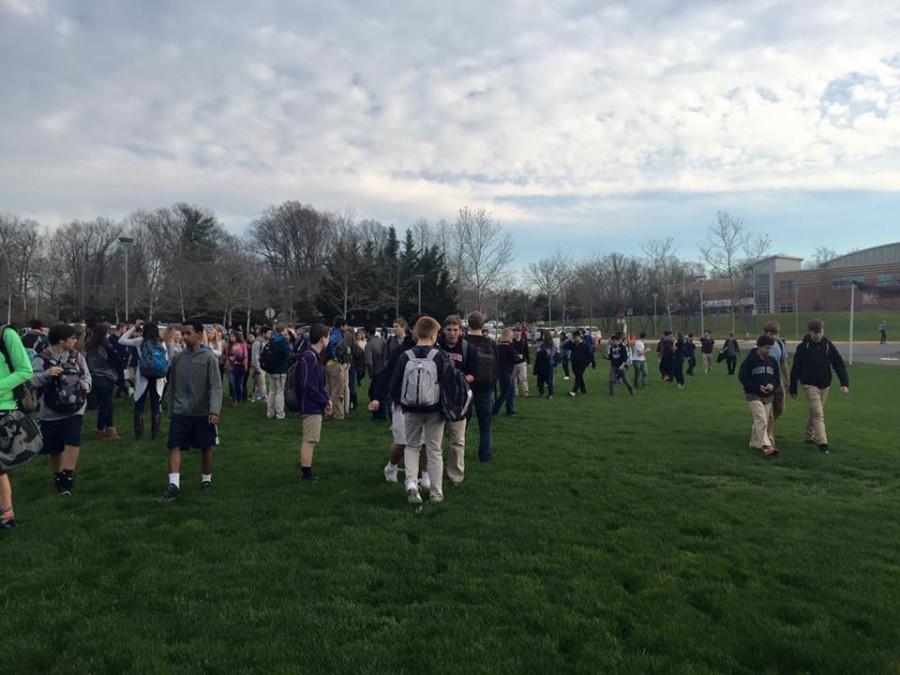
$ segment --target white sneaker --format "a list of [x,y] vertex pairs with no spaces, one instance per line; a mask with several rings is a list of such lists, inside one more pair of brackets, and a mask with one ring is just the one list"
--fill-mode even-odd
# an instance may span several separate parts
[[386,481],[390,483],[398,483],[398,466],[387,463],[384,468],[384,476]]
[[565,381],[569,381],[570,379],[570,377],[569,376],[565,376],[564,379]]
[[427,472],[424,472],[419,480],[419,485],[422,489],[430,491],[431,487],[431,483],[430,476]]
[[569,392],[569,394],[571,397],[575,397],[576,395],[576,393],[574,392]]
[[407,485],[406,494],[408,503],[418,505],[422,504],[422,499],[417,485],[413,482],[409,482]]

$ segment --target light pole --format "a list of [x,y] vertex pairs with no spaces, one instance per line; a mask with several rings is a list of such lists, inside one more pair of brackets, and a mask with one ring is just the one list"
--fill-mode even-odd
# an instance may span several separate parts
[[424,278],[424,274],[418,274],[414,276],[417,278],[418,286],[418,314],[422,315],[421,314],[422,310],[422,282]]
[[654,291],[653,296],[653,332],[655,337],[658,337],[657,326],[657,301],[658,293]]
[[794,286],[795,298],[794,303],[795,325],[795,339],[799,341],[799,314],[798,316],[799,308],[799,288],[798,284],[794,281]]
[[851,281],[850,315],[849,336],[849,353],[848,364],[853,366],[854,338],[855,301],[855,290],[857,286],[857,281]]
[[134,242],[134,238],[122,236],[117,239],[123,245],[125,256],[125,322],[128,323],[129,319],[129,282],[128,259],[128,255],[129,245]]
[[289,312],[290,319],[290,323],[293,324],[294,318],[294,306],[293,291],[295,287],[294,284],[288,284],[287,286],[290,309]]
[[697,279],[699,286],[700,308],[700,331],[701,335],[705,332],[704,311],[704,297],[703,292],[704,286],[705,276],[701,275]]

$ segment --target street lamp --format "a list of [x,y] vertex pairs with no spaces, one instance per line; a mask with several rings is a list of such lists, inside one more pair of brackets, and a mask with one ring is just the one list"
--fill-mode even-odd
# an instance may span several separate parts
[[654,307],[653,316],[653,332],[655,337],[658,337],[657,326],[657,301],[658,293],[654,291],[653,296],[653,309]]
[[125,256],[125,322],[128,323],[129,319],[129,283],[128,260],[128,255],[129,245],[135,241],[133,237],[119,236],[118,241],[123,245]]
[[700,320],[701,325],[700,329],[701,335],[705,332],[704,313],[704,295],[703,297],[704,282],[706,278],[705,275],[700,275],[696,280],[699,286],[700,306]]
[[418,286],[418,314],[422,315],[421,314],[422,310],[422,282],[424,278],[424,274],[418,274],[414,276],[417,278]]

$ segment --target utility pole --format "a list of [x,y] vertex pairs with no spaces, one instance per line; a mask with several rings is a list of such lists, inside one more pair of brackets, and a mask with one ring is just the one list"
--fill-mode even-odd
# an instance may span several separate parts
[[855,303],[855,290],[857,285],[857,281],[851,281],[851,293],[850,314],[849,337],[849,347],[848,364],[853,366],[854,336],[854,325]]
[[657,326],[657,301],[658,293],[654,291],[653,296],[653,329],[654,337],[658,337]]
[[122,236],[117,239],[123,245],[125,257],[125,322],[128,323],[129,319],[129,278],[128,257],[129,245],[134,242],[134,238]]
[[799,331],[799,286],[795,280],[794,285],[794,291],[795,295],[794,302],[795,326],[795,338],[798,342],[800,340]]
[[421,315],[422,311],[422,282],[424,278],[424,274],[415,274],[418,285],[418,314]]
[[701,276],[697,279],[699,286],[700,308],[700,331],[701,335],[705,332],[704,311],[704,284],[705,276]]

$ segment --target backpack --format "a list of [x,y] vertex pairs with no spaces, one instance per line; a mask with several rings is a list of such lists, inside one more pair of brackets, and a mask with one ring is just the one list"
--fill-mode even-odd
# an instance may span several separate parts
[[439,404],[441,399],[437,363],[435,359],[438,353],[437,349],[431,348],[425,357],[417,357],[413,349],[407,350],[408,360],[405,365],[403,375],[401,395],[401,404],[413,408],[425,408],[434,406]]
[[21,411],[10,411],[0,417],[0,473],[8,472],[23,465],[38,455],[42,447],[42,437],[35,421],[28,415]]
[[479,340],[474,343],[476,352],[478,367],[477,375],[475,377],[475,383],[488,386],[493,387],[496,380],[496,359],[493,346],[489,343],[484,341]]
[[84,406],[87,396],[81,384],[82,372],[79,366],[81,358],[76,352],[75,363],[68,361],[63,363],[55,359],[48,349],[41,354],[46,371],[49,367],[59,366],[63,371],[41,387],[44,405],[55,412],[65,415],[71,415],[76,413]]
[[276,357],[274,345],[274,337],[273,339],[268,340],[260,353],[259,361],[260,369],[267,373],[272,373],[275,368]]
[[[37,410],[39,406],[39,392],[30,382],[26,382],[14,388],[13,392],[14,398],[20,410],[26,413],[31,413]],[[6,361],[10,373],[15,372],[15,368],[7,349],[3,336],[7,328],[11,328],[7,325],[0,325],[0,351]],[[34,358],[34,354],[30,353],[28,355],[31,362]],[[26,348],[26,353],[32,350]]]
[[326,353],[326,360],[334,360],[342,364],[350,363],[351,355],[343,339],[344,337],[343,332],[337,328],[333,328],[329,335],[329,341]]
[[167,376],[169,369],[169,364],[164,345],[160,342],[153,342],[145,339],[141,344],[140,351],[139,367],[142,375],[146,378],[163,378]]
[[440,381],[440,411],[443,418],[448,422],[456,422],[466,419],[473,396],[463,371],[455,367],[447,369]]
[[300,412],[300,397],[298,394],[296,385],[297,375],[297,370],[300,366],[300,359],[297,359],[289,366],[284,387],[284,393],[285,409],[295,412]]

